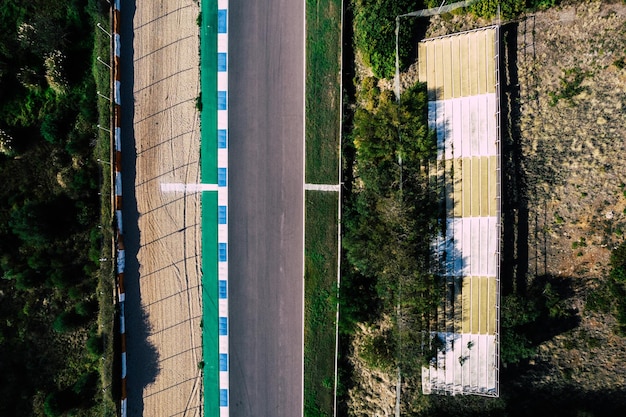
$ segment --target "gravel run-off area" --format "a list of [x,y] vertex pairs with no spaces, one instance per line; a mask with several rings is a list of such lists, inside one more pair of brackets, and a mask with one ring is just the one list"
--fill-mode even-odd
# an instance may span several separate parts
[[[123,95],[122,109],[125,117],[133,117],[135,161],[131,132],[123,131],[124,163],[135,164],[135,172],[125,176],[124,189],[135,196],[124,199],[131,204],[136,200],[136,219],[125,214],[125,220],[130,241],[136,243],[136,260],[129,260],[127,304],[128,336],[128,381],[129,415],[164,416],[200,416],[202,409],[202,376],[199,364],[202,360],[201,299],[200,193],[162,192],[162,185],[168,183],[199,183],[200,126],[198,110],[195,105],[199,92],[199,31],[197,23],[199,5],[193,0],[159,0],[150,2],[134,1],[134,11],[127,2],[122,9],[122,21],[132,20],[132,33],[123,30],[123,59],[132,59],[132,80],[122,79],[123,88],[132,88],[132,98]],[[125,210],[132,213],[134,207],[125,206]]]

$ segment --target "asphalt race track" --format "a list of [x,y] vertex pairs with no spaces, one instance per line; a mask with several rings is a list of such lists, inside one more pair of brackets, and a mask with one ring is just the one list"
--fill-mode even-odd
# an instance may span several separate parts
[[303,174],[304,32],[304,1],[269,0],[262,2],[229,2],[229,200],[230,400],[230,415],[234,417],[294,417],[302,414],[303,220]]

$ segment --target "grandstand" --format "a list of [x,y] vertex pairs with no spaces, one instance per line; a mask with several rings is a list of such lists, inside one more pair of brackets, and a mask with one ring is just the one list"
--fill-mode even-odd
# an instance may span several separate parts
[[442,207],[441,232],[433,245],[438,262],[438,273],[445,281],[445,298],[441,301],[432,328],[432,336],[438,336],[443,346],[430,364],[422,369],[422,386],[424,394],[467,394],[498,396],[499,392],[500,220],[500,157],[499,92],[499,26],[492,26],[476,30],[425,40],[418,44],[419,80],[427,84],[429,98],[428,109],[429,126],[436,130],[438,151],[436,166],[430,171],[442,192]]

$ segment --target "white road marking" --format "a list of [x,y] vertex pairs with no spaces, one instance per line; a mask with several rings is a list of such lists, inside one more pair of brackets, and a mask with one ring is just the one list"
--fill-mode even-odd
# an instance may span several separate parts
[[304,185],[304,189],[306,190],[319,191],[333,191],[337,192],[341,189],[339,184],[309,184],[305,183]]
[[161,192],[175,192],[194,193],[208,191],[218,191],[218,184],[196,184],[174,183],[161,183]]

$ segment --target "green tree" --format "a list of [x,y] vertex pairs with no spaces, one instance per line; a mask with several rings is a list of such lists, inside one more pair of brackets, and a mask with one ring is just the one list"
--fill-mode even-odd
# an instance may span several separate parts
[[[396,16],[420,9],[422,5],[421,1],[405,0],[353,0],[354,14],[354,39],[356,48],[360,51],[366,64],[371,67],[375,75],[380,78],[391,78],[395,72],[395,40]],[[409,56],[412,50],[415,30],[417,24],[416,19],[406,18],[401,20],[399,42],[399,59],[401,68],[406,68],[409,61]]]
[[360,353],[361,358],[369,367],[388,371],[392,369],[396,366],[396,337],[390,329],[386,329],[381,331],[376,330],[375,333],[364,338]]
[[64,409],[58,392],[52,392],[54,393],[49,393],[46,397],[44,404],[44,412],[46,416],[51,417],[59,417],[63,415]]
[[540,316],[540,312],[534,300],[521,297],[515,294],[511,294],[502,298],[501,303],[501,324],[500,359],[503,366],[514,365],[523,360],[531,358],[536,354],[536,350],[524,331],[524,327],[535,322]]
[[104,340],[103,335],[99,335],[92,333],[86,343],[86,348],[90,355],[95,358],[99,358],[104,352],[104,346],[103,348]]
[[67,333],[75,330],[85,324],[86,320],[74,311],[72,310],[63,312],[53,321],[53,328],[56,332],[61,333]]

